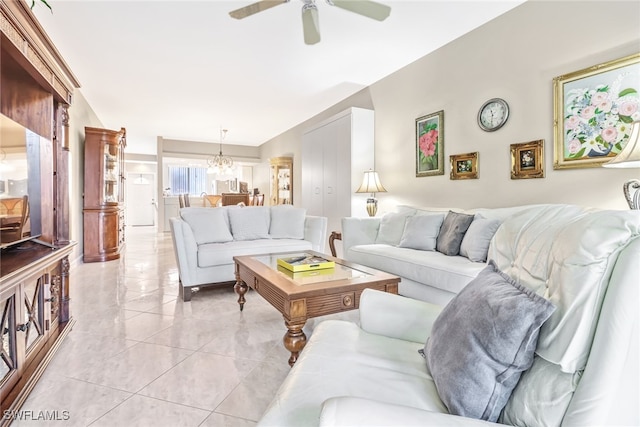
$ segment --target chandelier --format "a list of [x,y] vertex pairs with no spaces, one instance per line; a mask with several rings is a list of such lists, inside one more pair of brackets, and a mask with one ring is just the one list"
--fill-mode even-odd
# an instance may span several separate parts
[[227,179],[231,179],[234,172],[234,168],[233,167],[234,163],[232,157],[224,156],[222,152],[222,142],[226,136],[227,130],[220,128],[220,149],[219,154],[207,159],[208,168],[207,169],[207,173],[210,174],[226,176],[231,176]]

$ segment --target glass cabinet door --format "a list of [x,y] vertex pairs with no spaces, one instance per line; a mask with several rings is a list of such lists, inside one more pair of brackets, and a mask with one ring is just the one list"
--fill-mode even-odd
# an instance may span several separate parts
[[118,203],[121,189],[120,188],[120,165],[119,146],[111,144],[104,144],[104,198],[103,203]]
[[293,159],[290,157],[279,157],[270,159],[271,167],[271,205],[289,204],[293,204]]

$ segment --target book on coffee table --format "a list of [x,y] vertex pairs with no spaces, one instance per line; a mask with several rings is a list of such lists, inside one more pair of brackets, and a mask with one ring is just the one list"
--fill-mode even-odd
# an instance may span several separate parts
[[293,257],[279,258],[277,260],[277,264],[293,272],[298,272],[322,269],[326,269],[335,267],[335,262],[323,258],[318,256],[310,255],[302,255]]

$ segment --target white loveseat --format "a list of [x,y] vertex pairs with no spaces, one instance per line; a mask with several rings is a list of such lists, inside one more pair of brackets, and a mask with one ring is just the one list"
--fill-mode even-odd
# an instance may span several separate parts
[[[530,208],[506,218],[495,235],[489,257],[495,266],[527,289],[555,305],[555,311],[540,330],[532,366],[523,373],[497,421],[510,425],[589,426],[640,424],[639,394],[640,211],[592,211],[573,206],[543,206]],[[488,421],[450,415],[425,360],[418,352],[430,336],[442,307],[405,297],[368,290],[362,293],[360,304],[360,324],[337,320],[327,320],[319,324],[258,424],[262,426],[400,426],[436,426],[489,425]],[[496,332],[510,331],[510,325],[499,325]],[[453,300],[460,301],[466,290]]]
[[230,206],[211,208],[192,207],[180,209],[180,217],[170,218],[170,224],[180,281],[180,292],[184,301],[190,301],[193,287],[236,280],[233,256],[280,252],[312,250],[324,253],[327,222],[326,217],[306,216],[306,210],[287,205],[277,206]]
[[[396,212],[373,218],[357,218],[351,217],[342,219],[342,246],[344,259],[400,276],[399,294],[444,306],[450,300],[486,266],[486,256],[489,249],[491,237],[501,222],[517,212],[534,207],[530,205],[505,208],[463,210],[456,208],[418,208],[406,206],[399,206]],[[479,221],[474,220],[463,238],[460,255],[447,255],[435,249],[435,239],[430,250],[417,249],[411,244],[403,245],[407,225],[418,217],[439,215],[446,218],[449,211],[476,216]],[[437,235],[440,227],[437,222],[431,233]],[[416,224],[423,233],[428,226]]]

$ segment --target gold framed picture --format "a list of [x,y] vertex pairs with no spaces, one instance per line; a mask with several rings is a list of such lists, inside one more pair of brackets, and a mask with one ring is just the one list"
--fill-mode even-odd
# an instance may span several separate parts
[[623,148],[629,138],[632,121],[640,119],[640,54],[634,54],[626,57],[600,64],[564,75],[553,79],[554,103],[554,169],[597,167],[615,157]]
[[460,154],[454,155],[450,155],[450,163],[451,167],[450,176],[450,180],[474,179],[478,179],[478,152],[473,152],[471,153]]
[[511,179],[544,178],[544,140],[537,140],[525,143],[511,144]]

